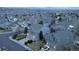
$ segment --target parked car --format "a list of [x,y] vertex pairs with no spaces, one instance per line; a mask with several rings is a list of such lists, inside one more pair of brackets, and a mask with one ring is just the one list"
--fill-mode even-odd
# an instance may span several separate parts
[[74,41],[73,44],[75,47],[79,48],[79,41]]
[[46,45],[41,49],[43,51],[47,51],[51,48],[47,45]]

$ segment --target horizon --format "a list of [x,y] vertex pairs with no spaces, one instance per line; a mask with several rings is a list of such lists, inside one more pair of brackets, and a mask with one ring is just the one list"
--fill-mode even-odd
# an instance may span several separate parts
[[58,9],[62,9],[60,10],[64,9],[68,9],[69,11],[69,9],[73,10],[77,10],[78,9],[79,11],[79,7],[0,7],[0,9],[3,8],[14,9],[14,8],[17,9],[22,9],[20,8],[25,9],[46,9],[50,10],[49,9],[51,10],[56,9],[54,10]]

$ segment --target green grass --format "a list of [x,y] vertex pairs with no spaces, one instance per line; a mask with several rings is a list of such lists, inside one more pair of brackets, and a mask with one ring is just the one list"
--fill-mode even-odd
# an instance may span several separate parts
[[0,26],[0,32],[3,32],[12,31],[5,28],[1,28]]
[[15,38],[15,40],[20,40],[26,38],[26,35],[24,35],[18,34]]
[[5,32],[5,30],[0,30],[0,32]]
[[28,42],[27,46],[31,48],[35,51],[37,51],[41,49],[45,44],[44,42],[39,40],[40,41],[30,43],[30,45]]

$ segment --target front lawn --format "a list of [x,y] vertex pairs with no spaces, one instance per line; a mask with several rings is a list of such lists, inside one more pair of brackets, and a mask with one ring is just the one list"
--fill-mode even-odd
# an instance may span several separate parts
[[16,40],[20,40],[26,38],[26,35],[20,34],[14,34],[12,38]]
[[[43,46],[44,48],[45,43],[44,42],[39,40],[39,41],[34,42],[26,44],[25,45],[31,48],[35,51],[36,51],[40,50]],[[25,43],[26,43],[26,42],[25,41]]]
[[0,27],[0,32],[5,32],[10,31],[12,30],[8,30],[10,29]]

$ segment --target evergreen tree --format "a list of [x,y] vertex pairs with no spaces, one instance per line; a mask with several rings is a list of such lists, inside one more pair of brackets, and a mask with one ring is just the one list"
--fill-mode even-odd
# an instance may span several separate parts
[[43,40],[43,32],[41,30],[39,34],[39,39],[42,40]]
[[28,30],[28,28],[26,26],[24,29],[24,34],[27,34]]
[[44,32],[40,31],[39,36],[39,40],[41,40],[43,44],[44,42],[46,45],[46,41],[43,35],[43,33]]

